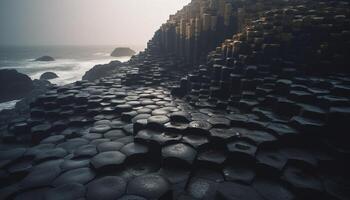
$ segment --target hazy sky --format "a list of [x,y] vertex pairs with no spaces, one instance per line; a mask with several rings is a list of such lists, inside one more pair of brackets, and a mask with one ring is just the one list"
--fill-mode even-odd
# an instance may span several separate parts
[[152,37],[155,30],[168,19],[169,15],[174,13],[185,5],[191,0],[0,0],[0,45],[54,45],[58,44],[67,45],[86,45],[127,44],[140,45],[145,44]]

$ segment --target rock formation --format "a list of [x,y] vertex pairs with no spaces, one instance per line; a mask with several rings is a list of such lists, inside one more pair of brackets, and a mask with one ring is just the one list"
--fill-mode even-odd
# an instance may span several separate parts
[[109,75],[115,70],[122,64],[120,61],[113,61],[108,64],[104,64],[98,65],[95,66],[84,74],[82,78],[84,80],[94,81],[95,80]]
[[193,0],[190,4],[173,16],[155,34],[148,44],[148,48],[127,62],[111,68],[105,75],[92,81],[83,80],[64,86],[54,88],[31,104],[29,118],[12,121],[8,125],[8,132],[2,140],[15,142],[22,141],[32,142],[33,146],[26,148],[18,148],[0,152],[1,168],[0,195],[2,199],[32,196],[49,199],[62,194],[68,199],[104,197],[110,199],[250,199],[258,200],[295,199],[349,200],[349,139],[347,135],[350,118],[350,86],[348,52],[346,48],[349,43],[350,6],[349,2],[330,0],[319,1],[307,0],[287,1]]
[[58,78],[58,75],[56,73],[52,72],[47,72],[43,73],[40,77],[40,80],[48,80]]
[[133,56],[136,52],[133,50],[129,48],[125,47],[119,47],[115,49],[114,50],[111,54],[112,57],[118,57],[129,56]]
[[54,61],[56,60],[52,57],[48,56],[44,56],[40,57],[34,60],[37,61],[42,61],[45,62]]
[[19,73],[15,70],[3,69],[5,70],[0,70],[0,102],[4,102],[23,98],[24,97],[30,93],[33,88],[33,84],[31,78],[26,75]]

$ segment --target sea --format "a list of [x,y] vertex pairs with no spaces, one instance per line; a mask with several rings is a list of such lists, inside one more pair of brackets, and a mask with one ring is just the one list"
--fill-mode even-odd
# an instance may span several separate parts
[[[97,64],[105,64],[117,59],[122,62],[128,61],[131,57],[111,57],[110,54],[116,47],[121,47],[118,45],[109,45],[107,46],[0,46],[0,69],[14,69],[21,73],[28,75],[32,80],[37,79],[45,72],[54,72],[60,77],[58,78],[50,80],[51,83],[59,85],[65,85],[80,80],[85,73],[87,71]],[[8,102],[0,103],[0,111],[4,109],[12,109],[18,100]],[[53,57],[56,61],[48,62],[34,62],[35,59],[45,55]],[[138,52],[145,48],[141,45],[130,45],[129,47]]]

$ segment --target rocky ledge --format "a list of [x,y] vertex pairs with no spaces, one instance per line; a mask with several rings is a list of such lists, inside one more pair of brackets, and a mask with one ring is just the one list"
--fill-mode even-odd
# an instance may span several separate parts
[[30,93],[33,89],[33,84],[31,78],[26,75],[19,73],[15,70],[12,70],[7,69],[3,70],[0,70],[0,102],[4,102],[23,98],[24,97]]
[[132,56],[137,53],[133,50],[127,47],[121,47],[114,49],[114,50],[111,54],[112,57],[117,57]]

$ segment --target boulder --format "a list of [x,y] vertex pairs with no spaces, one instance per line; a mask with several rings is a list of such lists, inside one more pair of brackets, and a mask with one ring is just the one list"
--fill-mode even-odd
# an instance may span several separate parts
[[101,65],[97,65],[93,67],[93,68],[86,72],[82,78],[84,80],[93,81],[100,78],[105,77],[109,75],[110,75],[113,70],[118,69],[116,68],[122,64],[120,61],[113,61],[108,64]]
[[121,47],[114,49],[114,50],[111,54],[112,57],[118,57],[129,56],[133,56],[136,52],[133,50],[127,47]]
[[33,83],[31,79],[27,75],[19,73],[15,70],[12,70],[7,69],[3,70],[0,70],[0,102],[4,102],[19,99],[24,97],[28,95],[33,89]]
[[56,73],[52,72],[47,72],[43,73],[40,77],[40,80],[48,80],[58,78],[58,75]]
[[44,56],[40,57],[34,60],[37,61],[42,61],[46,62],[50,61],[54,61],[56,60],[52,57],[48,56]]

